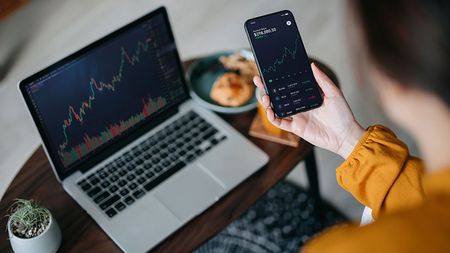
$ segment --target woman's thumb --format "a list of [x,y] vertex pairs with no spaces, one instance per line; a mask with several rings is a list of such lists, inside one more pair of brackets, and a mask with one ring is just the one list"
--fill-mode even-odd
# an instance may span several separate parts
[[311,67],[315,78],[319,86],[322,90],[325,96],[328,96],[334,94],[338,89],[330,78],[315,65],[315,63],[311,63]]

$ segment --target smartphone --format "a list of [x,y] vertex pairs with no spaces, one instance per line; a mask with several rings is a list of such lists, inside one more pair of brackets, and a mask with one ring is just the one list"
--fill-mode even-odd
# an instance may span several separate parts
[[293,15],[288,9],[270,14],[250,19],[245,22],[245,30],[251,46],[266,92],[270,97],[271,105],[276,117],[281,118],[287,117],[302,112],[316,108],[321,106],[323,100],[318,86],[316,82],[311,69],[309,60]]

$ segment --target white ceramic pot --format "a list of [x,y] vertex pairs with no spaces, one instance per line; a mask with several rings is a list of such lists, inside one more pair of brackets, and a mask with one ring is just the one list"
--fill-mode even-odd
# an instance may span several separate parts
[[56,221],[50,213],[50,220],[49,224],[45,230],[39,235],[35,237],[31,238],[22,238],[18,237],[13,234],[10,226],[11,220],[9,219],[7,224],[10,243],[12,248],[15,253],[31,253],[29,252],[38,253],[56,253],[61,243],[61,232],[59,227]]

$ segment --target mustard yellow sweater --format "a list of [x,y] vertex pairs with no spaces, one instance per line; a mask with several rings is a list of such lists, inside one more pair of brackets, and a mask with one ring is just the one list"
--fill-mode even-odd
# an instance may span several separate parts
[[361,253],[380,252],[450,252],[450,167],[437,173],[423,175],[423,166],[420,160],[409,155],[406,145],[396,138],[395,134],[383,126],[374,126],[369,128],[346,161],[337,169],[336,174],[338,183],[364,205],[372,208],[375,222],[361,227],[356,224],[340,225],[326,231],[309,242],[303,250],[308,253],[325,252]]

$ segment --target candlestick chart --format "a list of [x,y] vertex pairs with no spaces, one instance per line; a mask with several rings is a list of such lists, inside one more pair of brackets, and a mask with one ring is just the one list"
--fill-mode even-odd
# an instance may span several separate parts
[[177,102],[183,92],[181,80],[182,75],[177,73],[175,48],[173,40],[168,34],[161,19],[156,18],[140,25],[100,45],[76,59],[57,69],[31,86],[29,90],[51,142],[52,150],[60,159],[62,165],[67,167],[78,161],[89,158],[90,155],[127,134],[131,129],[135,129],[172,104]]

